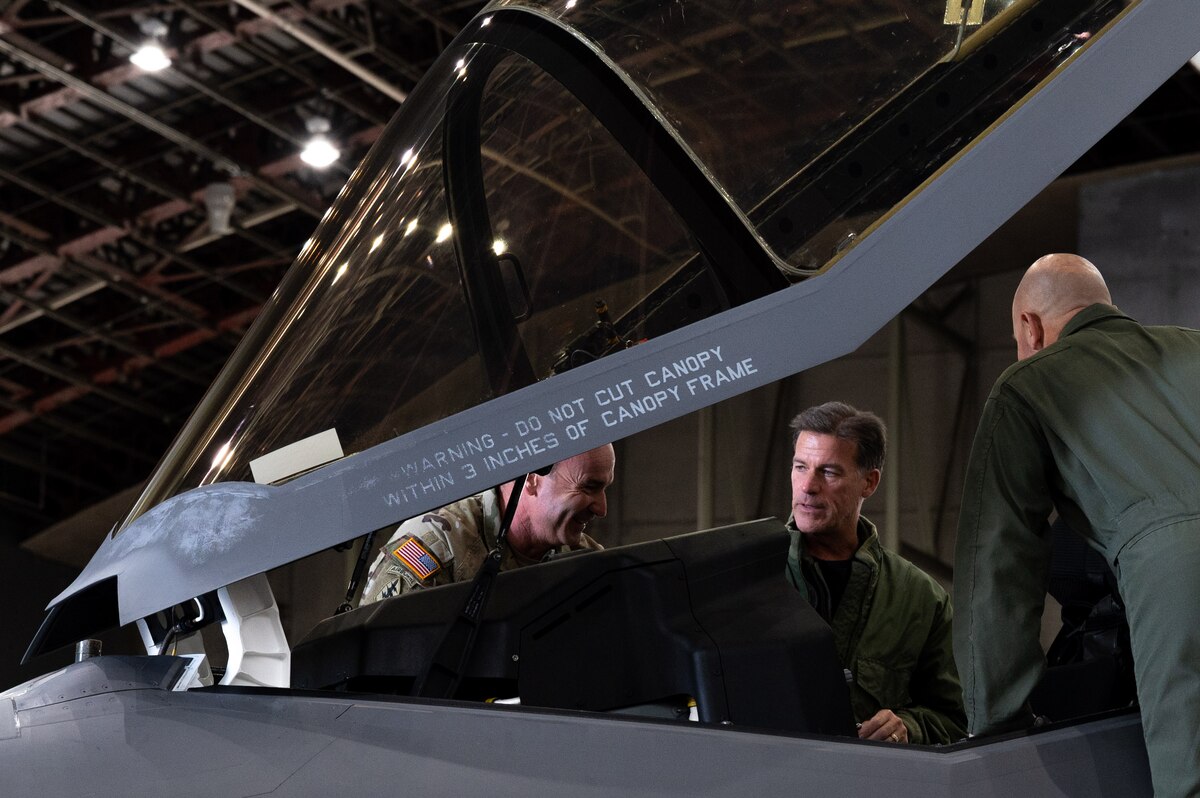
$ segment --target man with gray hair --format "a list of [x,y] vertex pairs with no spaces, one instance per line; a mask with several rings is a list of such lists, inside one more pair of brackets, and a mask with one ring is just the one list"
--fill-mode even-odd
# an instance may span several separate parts
[[965,736],[965,718],[951,644],[952,611],[949,598],[940,585],[902,557],[883,548],[873,524],[861,515],[862,504],[879,486],[885,454],[885,430],[880,418],[837,401],[806,409],[793,420],[792,515],[787,526],[792,536],[786,574],[789,581],[831,626],[838,655],[852,677],[851,703],[861,738],[898,743],[947,744]]
[[1115,572],[1129,622],[1136,680],[1155,796],[1200,796],[1200,628],[1196,615],[1200,597],[1200,332],[1179,327],[1145,327],[1114,308],[1103,278],[1094,265],[1076,254],[1052,254],[1039,259],[1026,271],[1013,299],[1012,322],[1018,360],[999,377],[986,403],[969,462],[957,537],[955,646],[971,733],[982,734],[1027,726],[1032,720],[1027,701],[1045,668],[1039,634],[1051,549],[1048,518],[1053,510],[1103,554]]

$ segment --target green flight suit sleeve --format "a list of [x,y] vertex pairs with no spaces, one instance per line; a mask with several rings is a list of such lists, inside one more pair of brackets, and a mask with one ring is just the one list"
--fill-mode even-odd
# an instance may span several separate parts
[[962,699],[962,690],[953,655],[952,638],[953,612],[949,596],[944,596],[932,621],[930,633],[911,678],[910,686],[912,701],[910,705],[892,710],[906,725],[910,742],[917,744],[950,744],[966,737],[966,720]]
[[1047,584],[1051,544],[1048,518],[1053,507],[1050,479],[1053,463],[1043,432],[1031,408],[1020,397],[1001,384],[988,399],[973,446],[967,471],[956,545],[954,647],[970,733],[985,734],[1026,726],[1032,719],[1026,702],[1046,667],[1039,634]]

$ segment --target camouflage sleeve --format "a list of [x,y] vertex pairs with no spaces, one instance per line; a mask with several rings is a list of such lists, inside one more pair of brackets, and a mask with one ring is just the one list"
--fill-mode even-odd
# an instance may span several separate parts
[[585,533],[581,535],[579,549],[595,551],[599,551],[604,549],[604,546],[594,539]]
[[446,534],[449,529],[448,521],[436,512],[403,522],[380,550],[372,564],[358,606],[401,595],[411,590],[422,589],[452,582],[454,553]]

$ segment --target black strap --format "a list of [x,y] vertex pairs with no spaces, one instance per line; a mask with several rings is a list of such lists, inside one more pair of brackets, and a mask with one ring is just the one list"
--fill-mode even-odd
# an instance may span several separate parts
[[353,601],[364,571],[373,549],[373,543],[379,530],[375,530],[366,535],[347,588],[344,602],[336,608],[334,615],[338,615],[350,611],[353,607]]
[[412,694],[419,697],[452,698],[457,690],[470,659],[478,634],[481,619],[496,576],[499,571],[508,532],[527,476],[521,475],[514,482],[494,546],[489,552],[474,579],[464,606],[447,627],[441,641],[414,686]]

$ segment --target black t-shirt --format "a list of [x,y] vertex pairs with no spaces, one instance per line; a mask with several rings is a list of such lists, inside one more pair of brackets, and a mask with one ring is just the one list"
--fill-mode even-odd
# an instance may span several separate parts
[[849,559],[833,561],[827,560],[816,560],[820,569],[823,578],[830,591],[831,603],[830,618],[835,614],[844,593],[850,577],[853,558]]

